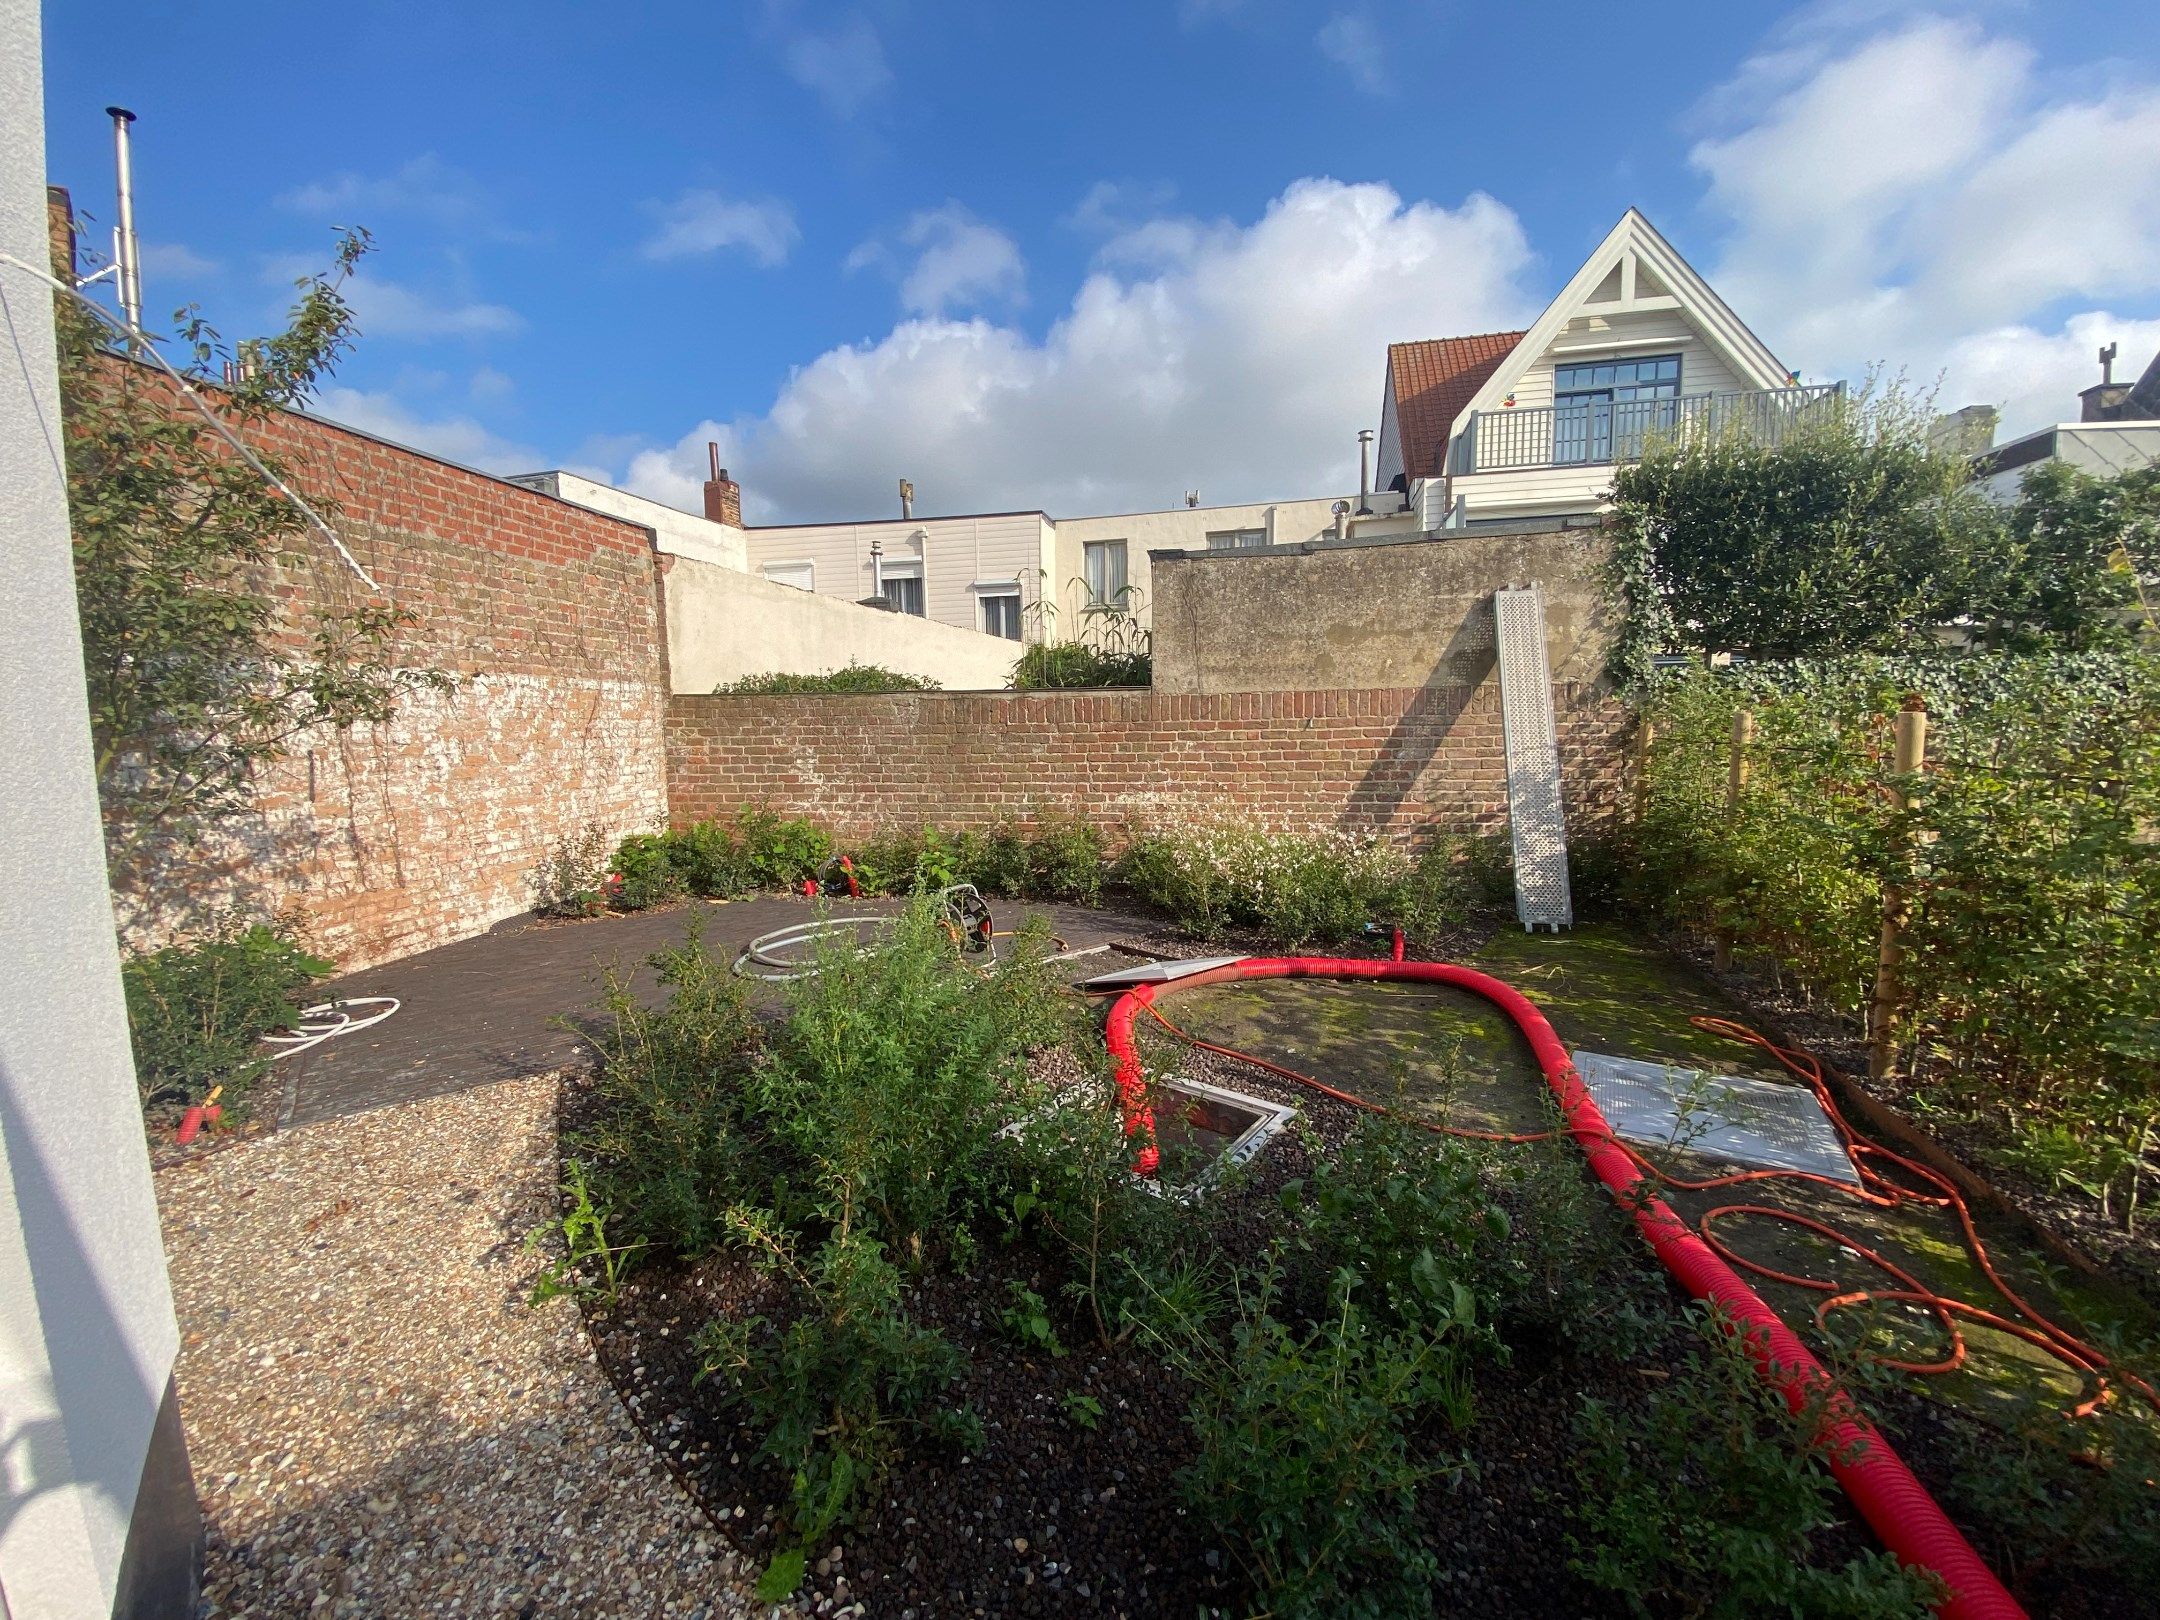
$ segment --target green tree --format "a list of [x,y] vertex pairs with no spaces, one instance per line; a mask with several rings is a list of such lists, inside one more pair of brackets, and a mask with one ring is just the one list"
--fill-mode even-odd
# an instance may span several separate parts
[[[399,666],[394,639],[411,618],[385,597],[288,613],[282,601],[313,540],[303,511],[231,448],[162,371],[118,348],[89,311],[65,297],[57,302],[64,426],[78,594],[97,773],[111,852],[117,862],[151,839],[187,841],[252,804],[254,775],[309,731],[387,720],[408,691],[451,683],[440,671]],[[240,345],[238,378],[210,391],[222,420],[278,478],[295,482],[262,431],[280,411],[305,403],[351,345],[355,322],[341,289],[369,243],[364,231],[343,236],[328,275],[305,278],[284,332]],[[177,313],[174,343],[189,381],[206,386],[227,351],[193,308]],[[318,491],[317,509],[334,515],[336,505]]]
[[2160,564],[2160,466],[2148,466],[2104,480],[2057,461],[2036,466],[2023,481],[2020,497],[2008,515],[2009,551],[1987,616],[1989,640],[2014,650],[2033,651],[2047,646],[2082,652],[2129,645],[2141,620],[2150,629],[2149,598],[2154,571]]
[[1927,411],[1893,387],[1821,402],[1772,443],[1739,427],[1723,432],[1684,431],[1650,444],[1640,460],[1619,470],[1614,483],[1614,552],[1608,589],[1626,619],[1613,670],[1624,683],[1638,684],[1657,651],[1730,652],[1762,660],[1891,649],[1966,613],[1999,566],[2002,524],[1971,484],[1968,459],[1929,440]]

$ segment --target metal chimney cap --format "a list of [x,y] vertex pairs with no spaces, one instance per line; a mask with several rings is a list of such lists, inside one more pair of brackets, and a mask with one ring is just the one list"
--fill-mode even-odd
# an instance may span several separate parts
[[131,123],[137,120],[137,116],[133,111],[121,106],[113,105],[105,109],[106,114],[111,117],[124,120]]

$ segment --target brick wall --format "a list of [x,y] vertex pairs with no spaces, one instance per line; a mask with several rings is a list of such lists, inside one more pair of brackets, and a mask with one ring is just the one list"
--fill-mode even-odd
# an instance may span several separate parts
[[[349,970],[476,933],[531,904],[525,876],[557,838],[593,820],[615,833],[658,825],[666,815],[663,755],[664,656],[651,545],[643,528],[298,415],[284,415],[255,435],[297,470],[300,489],[338,502],[333,524],[388,595],[417,618],[397,643],[397,662],[457,675],[453,693],[411,697],[389,724],[308,736],[261,781],[256,813],[221,826],[207,847],[153,858],[116,879],[116,909],[133,943],[152,943],[219,905],[297,912],[314,944]],[[287,631],[297,631],[318,607],[348,608],[375,599],[313,534],[264,583],[282,597]]]
[[[1072,811],[1106,826],[1225,816],[1276,826],[1467,832],[1504,825],[1506,789],[1497,683],[1374,690],[1173,695],[1149,692],[769,698],[677,696],[668,705],[667,744],[671,819],[678,825],[752,804],[808,815],[850,838],[897,826],[985,827],[1003,819]],[[1562,683],[1554,687],[1567,809],[1576,832],[1590,831],[1613,813],[1623,769],[1623,708],[1599,688]]]

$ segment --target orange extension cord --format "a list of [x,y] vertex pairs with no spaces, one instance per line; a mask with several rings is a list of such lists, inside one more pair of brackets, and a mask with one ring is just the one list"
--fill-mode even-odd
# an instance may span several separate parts
[[[1949,1352],[1931,1363],[1878,1355],[1880,1365],[1918,1375],[1946,1374],[1962,1366],[1968,1353],[1959,1318],[1983,1323],[2039,1348],[2090,1381],[2092,1390],[2069,1414],[2082,1418],[2108,1398],[2108,1357],[2036,1311],[1999,1275],[1957,1186],[1929,1167],[1860,1138],[1839,1111],[1818,1061],[1810,1054],[1780,1047],[1749,1027],[1722,1018],[1695,1016],[1693,1027],[1762,1049],[1809,1086],[1837,1130],[1860,1175],[1861,1187],[1810,1172],[1760,1168],[1695,1180],[1672,1175],[1616,1137],[1609,1139],[1650,1177],[1680,1191],[1703,1192],[1756,1181],[1795,1180],[1827,1186],[1874,1207],[1892,1209],[1910,1204],[1952,1210],[1976,1263],[2022,1322],[1935,1292],[1889,1259],[1832,1226],[1792,1211],[1750,1202],[1721,1205],[1707,1211],[1696,1224],[1702,1239],[1728,1263],[1781,1283],[1829,1295],[1814,1311],[1818,1326],[1826,1325],[1831,1311],[1870,1302],[1919,1304],[1931,1311],[1949,1337]],[[1825,1239],[1881,1270],[1900,1285],[1896,1289],[1841,1291],[1836,1283],[1781,1271],[1739,1253],[1712,1231],[1713,1224],[1731,1216],[1783,1221]],[[1200,1038],[1177,1026],[1150,1002],[1145,1009],[1168,1033],[1195,1047],[1249,1065],[1365,1111],[1388,1115],[1387,1107],[1265,1058]],[[1478,1130],[1404,1116],[1413,1124],[1434,1134],[1507,1144],[1525,1144],[1565,1134],[1559,1131],[1513,1133]],[[1871,1167],[1878,1160],[1917,1179],[1933,1191],[1911,1191]],[[2159,1412],[2160,1395],[2142,1378],[2119,1375]]]

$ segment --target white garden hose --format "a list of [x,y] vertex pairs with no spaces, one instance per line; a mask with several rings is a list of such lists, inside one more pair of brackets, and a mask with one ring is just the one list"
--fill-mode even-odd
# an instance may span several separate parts
[[[329,1040],[382,1022],[398,1011],[402,1005],[398,998],[385,996],[339,998],[303,1009],[290,1029],[262,1036],[264,1042],[279,1048],[272,1056],[272,1061],[308,1050]],[[357,1016],[349,1008],[375,1007],[379,1010]]]

